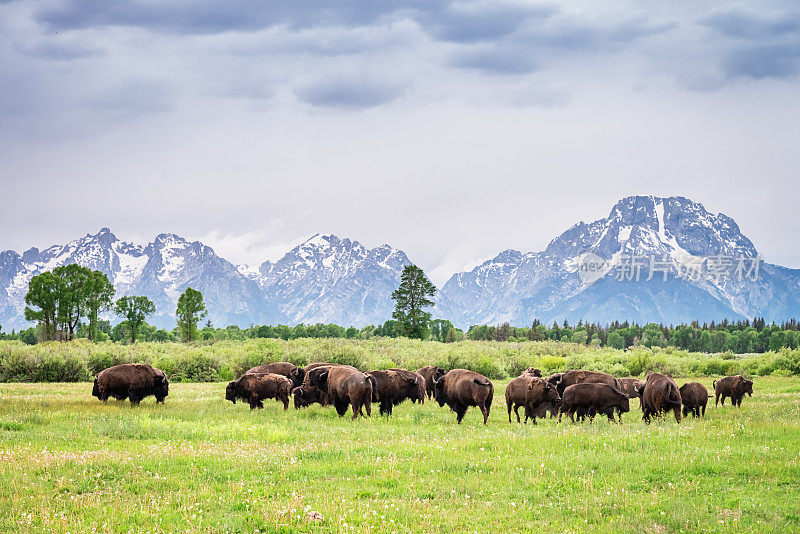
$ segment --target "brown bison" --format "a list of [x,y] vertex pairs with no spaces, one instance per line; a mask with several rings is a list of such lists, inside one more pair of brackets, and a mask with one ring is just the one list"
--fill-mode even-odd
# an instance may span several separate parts
[[682,412],[685,418],[690,411],[694,417],[698,417],[702,414],[704,416],[709,396],[706,388],[701,384],[697,382],[688,382],[679,388],[683,407]]
[[537,369],[539,368],[529,367],[519,376],[523,376],[528,375],[535,377],[540,378],[542,378],[542,375],[541,370]]
[[713,387],[715,391],[715,406],[720,402],[724,406],[725,397],[730,397],[733,405],[739,407],[741,406],[741,402],[745,394],[752,396],[753,390],[753,381],[746,379],[740,375],[735,375],[722,378],[713,382]]
[[556,385],[560,382],[562,378],[564,373],[554,373],[545,378],[546,381],[554,385]]
[[334,365],[329,363],[320,362],[310,364],[304,367],[296,367],[294,370],[290,371],[289,378],[293,381],[294,387],[298,387],[303,384],[306,374],[310,371],[318,367],[323,366],[327,366]]
[[310,385],[325,391],[329,400],[334,406],[340,417],[346,413],[348,405],[352,406],[353,419],[363,415],[362,408],[366,409],[367,415],[371,417],[371,405],[373,390],[378,387],[375,378],[367,375],[350,366],[337,365],[329,367],[318,367],[308,373]]
[[293,387],[297,387],[301,385],[302,381],[302,377],[298,375],[297,370],[298,369],[294,364],[287,362],[277,362],[254,367],[246,371],[244,374],[254,374],[269,373],[281,375],[287,377],[292,381]]
[[545,418],[548,410],[553,415],[559,410],[561,403],[561,399],[554,385],[540,378],[535,378],[528,383],[525,401],[525,407],[526,423],[528,418],[533,418],[533,424],[536,424],[536,417]]
[[318,368],[330,368],[337,364],[321,363],[314,363],[302,368],[298,367],[295,372],[295,376],[292,377],[293,383],[297,377],[302,376],[301,386],[295,387],[292,391],[295,409],[299,409],[317,403],[323,406],[328,406],[330,403],[326,392],[316,386],[312,386],[309,382],[309,372]]
[[226,390],[226,399],[235,404],[237,399],[248,402],[251,410],[256,408],[263,409],[263,399],[273,398],[284,403],[284,410],[288,409],[292,383],[290,379],[280,374],[268,373],[251,373],[243,375],[238,379],[228,383]]
[[561,377],[560,381],[556,384],[559,395],[563,396],[565,389],[570,386],[581,383],[603,383],[611,386],[618,390],[621,390],[618,380],[612,376],[605,373],[582,370],[571,370],[564,373]]
[[460,425],[469,406],[478,406],[483,415],[485,425],[488,421],[494,390],[492,382],[484,376],[478,373],[463,369],[455,369],[450,371],[441,378],[434,382],[434,397],[440,406],[448,405],[457,415],[457,421]]
[[518,423],[520,422],[520,418],[518,410],[526,405],[526,399],[530,383],[534,380],[539,380],[535,377],[528,374],[524,374],[510,381],[505,390],[505,397],[507,406],[508,418],[509,423],[512,423],[511,413],[513,408]]
[[646,377],[645,385],[637,387],[640,398],[644,421],[649,424],[651,416],[662,416],[672,409],[676,420],[680,424],[682,401],[681,394],[676,384],[670,377],[657,373],[651,372]]
[[425,389],[427,397],[430,398],[433,396],[434,388],[434,382],[441,379],[445,374],[445,370],[437,366],[427,366],[415,371],[422,376],[425,382]]
[[568,413],[573,424],[575,423],[575,413],[579,412],[589,416],[591,422],[597,413],[606,414],[611,422],[615,422],[614,411],[618,411],[620,417],[619,421],[621,424],[621,414],[629,411],[629,400],[626,394],[609,384],[588,382],[570,385],[564,390],[564,394],[561,399],[561,407],[559,413],[559,423],[564,413]]
[[644,382],[638,379],[629,377],[627,378],[623,378],[617,379],[620,385],[620,389],[630,398],[638,398],[638,394],[636,388],[639,386],[643,386]]
[[132,363],[119,365],[108,368],[100,372],[94,381],[92,395],[104,402],[110,397],[120,400],[128,398],[133,405],[137,405],[144,397],[155,396],[157,403],[164,403],[164,399],[169,393],[169,383],[164,372],[149,365]]
[[380,402],[380,414],[390,416],[394,406],[408,399],[414,402],[424,402],[425,396],[424,379],[416,372],[399,369],[392,369],[383,371],[372,371],[366,374],[375,378],[376,387],[372,390],[372,402]]

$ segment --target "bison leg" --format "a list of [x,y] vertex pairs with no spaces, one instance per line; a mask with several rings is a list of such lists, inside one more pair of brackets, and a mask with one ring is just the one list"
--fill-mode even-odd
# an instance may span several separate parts
[[511,415],[513,402],[509,399],[507,397],[507,406],[508,418],[508,422],[511,423],[512,421]]
[[715,406],[717,406],[719,405],[719,401],[720,395],[719,393],[715,393]]
[[[488,405],[487,407],[485,403],[481,407],[481,411],[483,415],[484,419],[484,425],[487,425],[489,414],[489,410]],[[519,424],[519,416],[517,411],[517,416],[518,422]],[[519,406],[517,406],[518,410]]]
[[467,410],[467,406],[458,405],[455,410],[455,411],[457,415],[457,423],[460,425],[465,415]]
[[681,416],[680,409],[676,407],[676,408],[673,409],[673,412],[677,423],[680,423],[681,421]]
[[519,412],[519,408],[522,406],[518,404],[516,405],[515,406],[514,410],[517,420],[518,424],[519,423],[521,422]]

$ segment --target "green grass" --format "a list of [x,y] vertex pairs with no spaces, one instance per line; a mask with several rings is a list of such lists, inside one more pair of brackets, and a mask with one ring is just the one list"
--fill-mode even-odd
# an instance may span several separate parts
[[[508,424],[503,397],[504,382],[496,382],[495,402],[488,427],[481,425],[479,411],[471,409],[462,425],[456,425],[454,413],[433,403],[398,406],[391,421],[378,416],[356,421],[338,418],[331,407],[284,411],[273,401],[257,412],[223,401],[224,383],[173,384],[165,406],[156,406],[150,397],[137,408],[116,400],[103,404],[90,396],[91,384],[0,384],[0,529],[10,531],[83,532],[176,532],[347,532],[560,532],[799,531],[800,519],[800,378],[757,378],[754,397],[744,399],[742,409],[709,407],[706,418],[677,425],[672,418],[643,425],[636,401],[621,427],[603,421],[577,426],[546,420],[537,426]],[[323,516],[320,522],[308,518],[315,510]]]

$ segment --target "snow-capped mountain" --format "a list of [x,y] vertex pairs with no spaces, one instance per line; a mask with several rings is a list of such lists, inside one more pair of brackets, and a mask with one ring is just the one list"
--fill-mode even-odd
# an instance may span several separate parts
[[411,263],[405,253],[386,244],[369,250],[358,242],[328,234],[324,235],[317,234],[293,249],[276,262],[265,262],[257,269],[246,266],[239,266],[239,272],[258,283],[270,309],[275,310],[286,324],[332,322],[343,325],[361,325],[382,323],[391,317],[394,303],[390,296],[398,286],[403,268]]
[[[449,319],[458,325],[509,323],[528,326],[535,318],[545,322],[581,319],[606,323],[613,320],[673,323],[759,317],[777,321],[800,316],[800,271],[760,262],[756,248],[729,216],[708,212],[702,205],[682,197],[631,196],[618,201],[607,217],[590,223],[579,222],[550,242],[544,251],[524,253],[509,249],[470,271],[454,274],[435,297],[434,317]],[[162,234],[145,246],[119,241],[106,227],[98,233],[41,251],[33,248],[21,254],[11,251],[0,252],[0,323],[5,331],[26,326],[23,316],[25,294],[31,276],[59,265],[76,263],[106,272],[118,293],[150,296],[158,310],[151,323],[172,328],[177,298],[189,285],[203,292],[211,321],[216,325],[327,323],[360,326],[385,322],[392,314],[391,293],[397,288],[403,268],[412,263],[403,251],[384,245],[369,250],[359,242],[330,235],[314,235],[275,262],[266,261],[259,266],[234,266],[201,242],[190,242],[173,234]],[[711,268],[725,264],[726,276]]]
[[0,252],[0,322],[6,330],[28,326],[24,320],[25,296],[31,277],[60,265],[75,263],[106,273],[116,288],[117,297],[130,294],[145,295],[152,299],[156,306],[156,314],[147,321],[170,329],[175,326],[174,316],[178,297],[189,286],[202,291],[209,313],[208,318],[216,325],[243,324],[270,317],[270,313],[257,285],[251,280],[241,275],[233,265],[216,255],[212,249],[198,242],[190,242],[173,234],[162,234],[145,246],[119,241],[107,227],[94,235],[89,234],[64,245],[55,245],[43,251],[33,248],[20,255],[12,251]]
[[[441,296],[448,304],[438,306],[438,315],[447,317],[459,325],[501,323],[528,324],[535,318],[548,322],[565,319],[607,322],[615,319],[654,322],[676,323],[697,320],[706,321],[759,316],[778,321],[800,314],[800,271],[763,263],[750,240],[743,235],[734,221],[723,214],[711,214],[700,204],[682,197],[631,196],[620,200],[612,209],[608,217],[589,223],[580,222],[553,240],[543,252],[525,253],[508,250],[468,272],[455,274],[442,288]],[[588,260],[595,270],[592,276],[582,276]]]

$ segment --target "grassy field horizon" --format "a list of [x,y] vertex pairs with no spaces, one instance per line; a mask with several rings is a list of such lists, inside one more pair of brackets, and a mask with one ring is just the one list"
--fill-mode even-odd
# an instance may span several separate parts
[[[0,530],[41,532],[374,532],[528,532],[681,532],[787,532],[800,530],[800,379],[793,377],[758,377],[753,398],[745,398],[741,408],[709,406],[705,419],[686,419],[679,425],[670,417],[645,426],[636,400],[620,426],[598,419],[593,424],[574,425],[546,420],[536,426],[508,423],[503,394],[507,380],[495,381],[495,398],[488,426],[482,425],[479,411],[471,409],[462,425],[455,424],[455,414],[431,401],[421,406],[403,403],[390,420],[378,416],[376,404],[371,419],[338,418],[331,407],[287,411],[271,400],[264,409],[252,412],[244,405],[224,401],[224,383],[173,383],[164,407],[148,398],[138,408],[119,401],[98,402],[87,383],[0,383]],[[697,380],[710,387],[710,377]]]

